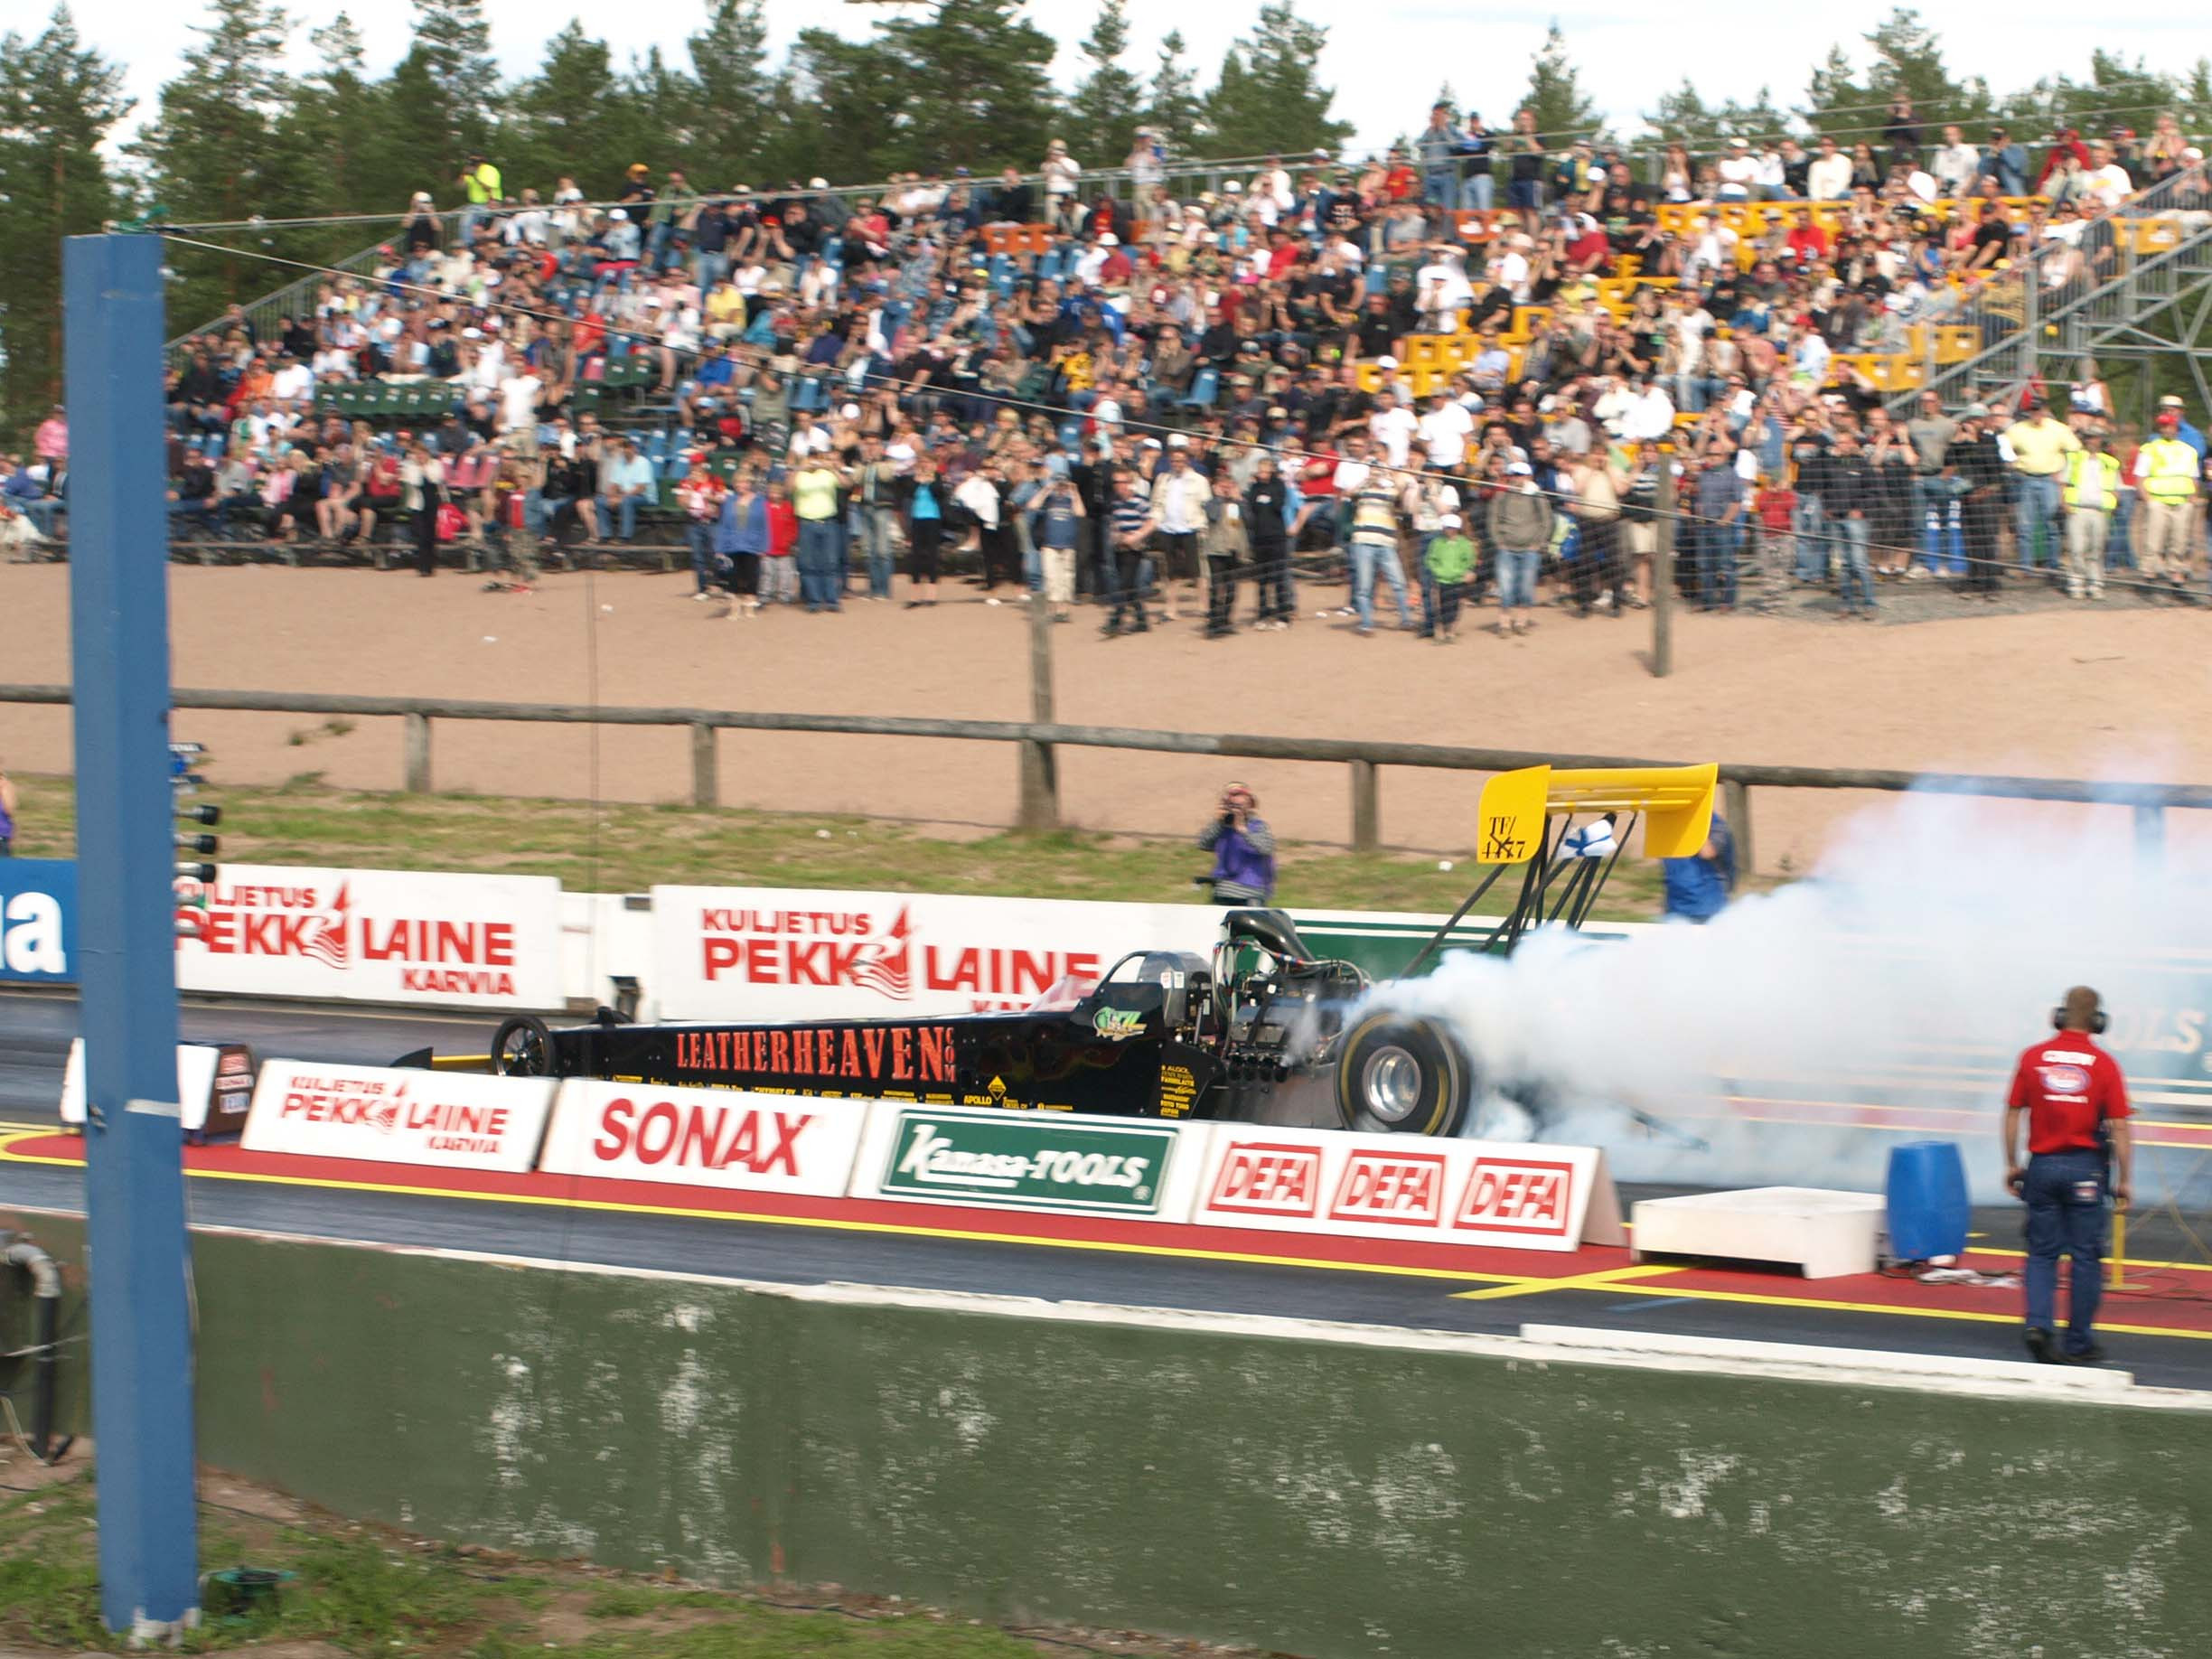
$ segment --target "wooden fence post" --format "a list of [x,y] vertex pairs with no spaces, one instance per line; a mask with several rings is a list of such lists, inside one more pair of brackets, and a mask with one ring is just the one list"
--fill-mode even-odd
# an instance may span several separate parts
[[699,808],[719,807],[717,729],[706,722],[695,722],[690,725],[693,806]]
[[432,757],[431,722],[428,717],[418,713],[409,713],[404,716],[404,789],[408,793],[426,793],[432,791]]
[[[1051,744],[1026,737],[1017,740],[1017,827],[1026,830],[1055,830],[1061,823],[1055,750]],[[1041,590],[1028,595],[1032,720],[1040,725],[1055,724],[1050,610]]]
[[1352,805],[1352,844],[1354,851],[1371,852],[1379,847],[1379,769],[1373,761],[1355,759],[1350,762]]
[[1749,785],[1733,779],[1723,782],[1725,810],[1723,814],[1734,839],[1739,876],[1748,876],[1756,871],[1755,849]]

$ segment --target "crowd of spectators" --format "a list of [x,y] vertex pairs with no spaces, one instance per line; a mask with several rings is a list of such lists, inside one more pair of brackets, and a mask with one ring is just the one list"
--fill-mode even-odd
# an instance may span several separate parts
[[[699,185],[635,164],[616,200],[589,203],[571,178],[511,193],[486,157],[469,157],[446,212],[418,193],[371,270],[332,276],[276,329],[256,329],[242,310],[196,337],[170,373],[174,518],[201,533],[335,547],[404,533],[427,575],[445,547],[527,588],[546,556],[630,542],[661,521],[682,536],[700,598],[728,591],[736,620],[782,604],[832,611],[852,599],[934,605],[947,565],[972,566],[985,602],[1097,603],[1110,634],[1187,617],[1212,633],[1297,619],[1298,572],[1351,581],[1333,608],[1371,632],[1380,585],[1403,628],[1448,638],[1461,605],[1495,599],[1500,633],[1532,626],[1544,592],[1589,616],[1645,605],[1664,496],[1673,495],[1683,592],[1720,609],[1815,583],[1870,614],[1880,579],[1939,576],[1967,596],[1993,591],[2002,565],[2098,593],[2109,564],[2179,585],[2201,535],[2202,438],[2175,413],[2196,457],[2178,530],[2173,455],[2121,428],[2093,363],[2070,386],[2023,387],[2017,408],[1894,419],[1853,357],[1890,349],[1997,281],[2079,282],[2113,257],[2113,210],[2152,182],[2175,212],[2212,211],[2203,156],[2164,116],[2149,136],[2060,136],[2039,158],[2000,126],[1975,145],[1953,127],[1929,143],[1901,100],[1878,145],[1730,139],[1709,157],[1668,148],[1645,183],[1623,153],[1542,136],[1526,110],[1499,131],[1439,105],[1413,145],[1354,166],[1317,152],[1178,192],[1155,165],[1117,195],[1055,142],[1033,173],[905,175],[876,191]],[[64,471],[58,455],[0,485],[49,534]],[[2066,537],[2085,503],[2104,515],[2095,569],[2064,563]],[[1467,342],[1452,371],[1415,378],[1408,342],[1445,333]],[[398,424],[346,398],[369,389],[414,397]]]

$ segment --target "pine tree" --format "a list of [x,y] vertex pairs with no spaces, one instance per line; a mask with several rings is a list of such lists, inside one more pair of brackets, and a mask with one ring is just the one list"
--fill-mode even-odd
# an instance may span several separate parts
[[1244,155],[1336,147],[1352,135],[1353,126],[1330,117],[1333,90],[1318,83],[1318,60],[1327,40],[1327,29],[1298,15],[1292,0],[1264,0],[1251,34],[1228,48],[1218,83],[1205,103],[1205,122],[1214,145],[1225,155]]
[[1564,148],[1576,138],[1601,136],[1604,125],[1594,103],[1581,89],[1578,71],[1570,60],[1561,29],[1555,20],[1549,27],[1543,47],[1533,61],[1529,86],[1520,107],[1534,110],[1537,130],[1548,150]]
[[1707,106],[1692,80],[1685,77],[1678,88],[1660,95],[1656,109],[1642,117],[1650,133],[1662,143],[1682,145],[1693,155],[1713,151],[1729,135],[1722,113]]
[[[1197,92],[1196,76],[1185,61],[1186,43],[1180,31],[1171,31],[1160,42],[1157,67],[1146,97],[1145,123],[1159,135],[1172,154],[1194,154],[1203,135],[1204,103]],[[1124,157],[1116,155],[1099,158],[1095,164],[1078,156],[1091,165],[1117,166]]]
[[518,87],[508,101],[507,162],[517,179],[549,183],[561,173],[574,176],[589,199],[602,202],[616,194],[628,163],[647,158],[629,153],[634,130],[606,42],[587,37],[573,18],[548,41],[539,72]]
[[1091,33],[1078,48],[1091,66],[1069,100],[1065,138],[1072,155],[1080,162],[1100,166],[1115,166],[1129,154],[1144,111],[1144,90],[1137,77],[1119,61],[1129,46],[1126,0],[1102,0]]
[[[1866,90],[1873,99],[1885,101],[1902,93],[1914,101],[1916,119],[1926,128],[1947,122],[1973,125],[1986,120],[1992,110],[1988,87],[1981,78],[1955,80],[1945,64],[1938,38],[1912,8],[1899,7],[1864,37],[1872,52]],[[1881,108],[1839,114],[1835,126],[1854,130],[1848,141],[1876,139],[1887,115]]]
[[698,106],[692,119],[690,155],[695,181],[720,189],[740,182],[756,169],[773,142],[773,87],[766,65],[767,29],[761,0],[714,0],[705,28],[689,37],[687,43]]
[[[387,181],[375,175],[366,163],[374,131],[383,118],[379,91],[367,75],[362,38],[348,14],[342,11],[327,25],[312,30],[309,37],[317,55],[317,68],[300,81],[291,104],[280,120],[280,143],[308,162],[303,193],[310,211],[342,215],[374,210],[389,200],[394,188],[407,188],[407,181]],[[349,253],[361,239],[358,230],[349,230],[323,252]]]
[[934,12],[924,17],[895,17],[879,25],[876,49],[903,69],[911,89],[905,102],[906,136],[903,147],[907,168],[948,170],[961,164],[981,173],[1009,163],[1034,168],[1050,137],[1056,106],[1048,74],[1055,49],[1052,37],[1022,17],[1023,0],[938,0]]
[[769,152],[764,173],[803,179],[816,173],[842,181],[875,182],[915,164],[904,140],[912,124],[913,82],[876,41],[849,41],[824,29],[801,29],[792,48],[783,94],[787,117],[775,123],[777,138]]
[[[236,222],[256,216],[287,217],[295,162],[279,139],[278,117],[294,93],[282,64],[290,21],[270,0],[210,0],[210,20],[193,26],[199,39],[184,54],[183,70],[161,89],[158,113],[127,150],[147,165],[149,191],[174,223]],[[267,267],[243,260],[179,250],[171,261],[183,278],[174,300],[183,314],[203,315],[271,288]]]
[[498,69],[490,51],[490,33],[481,0],[413,0],[416,16],[412,52],[435,95],[438,123],[432,136],[443,163],[437,195],[441,201],[450,197],[468,150],[489,147],[499,96]]
[[45,30],[30,42],[13,33],[0,37],[0,431],[20,435],[61,394],[61,238],[96,231],[117,210],[117,191],[101,158],[100,145],[132,105],[122,94],[122,68],[83,44],[67,4],[58,6]]

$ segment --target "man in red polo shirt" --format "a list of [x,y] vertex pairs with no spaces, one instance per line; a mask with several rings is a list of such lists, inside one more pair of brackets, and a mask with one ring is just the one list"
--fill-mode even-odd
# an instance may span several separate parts
[[[2052,1015],[2057,1036],[2029,1046],[2020,1056],[2006,1104],[2003,1129],[2008,1185],[2027,1204],[2026,1345],[2039,1361],[2093,1364],[2104,1358],[2092,1330],[2101,1292],[2107,1189],[2123,1210],[2131,1203],[2132,1151],[2127,1092],[2119,1064],[2093,1039],[2106,1025],[2098,993],[2087,987],[2075,987]],[[2058,1259],[2063,1252],[2071,1258],[2069,1320],[2062,1352],[2053,1349]],[[2029,1162],[2019,1162],[2020,1124],[2027,1117]]]

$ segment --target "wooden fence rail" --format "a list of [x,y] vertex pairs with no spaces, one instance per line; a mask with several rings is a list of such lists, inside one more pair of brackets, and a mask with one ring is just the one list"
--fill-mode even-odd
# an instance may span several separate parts
[[[433,724],[447,720],[683,727],[691,733],[692,800],[699,807],[720,804],[715,732],[727,729],[1007,743],[1017,749],[1022,826],[1050,829],[1060,822],[1056,749],[1080,747],[1346,765],[1349,769],[1351,846],[1372,851],[1380,842],[1380,773],[1388,766],[1493,773],[1542,763],[1575,767],[1672,764],[1645,757],[1589,755],[1397,742],[1224,733],[1193,733],[1059,723],[696,708],[507,703],[445,698],[187,689],[172,693],[174,708],[398,718],[405,721],[402,787],[412,793],[433,791]],[[1926,791],[1991,798],[2132,807],[2139,848],[2153,855],[2163,846],[2166,809],[2212,809],[2212,786],[1725,763],[1720,766],[1725,805],[1745,868],[1753,867],[1751,789]],[[0,685],[0,703],[67,706],[72,699],[66,685]]]

